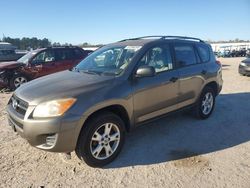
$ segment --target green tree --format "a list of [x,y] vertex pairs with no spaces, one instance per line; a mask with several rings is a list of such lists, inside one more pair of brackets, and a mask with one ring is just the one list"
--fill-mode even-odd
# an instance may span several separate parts
[[8,42],[17,47],[18,49],[25,50],[32,48],[32,49],[43,48],[50,46],[51,46],[51,42],[46,38],[42,39],[39,39],[35,37],[31,38],[24,37],[21,39],[17,38],[3,37],[2,41],[4,42]]

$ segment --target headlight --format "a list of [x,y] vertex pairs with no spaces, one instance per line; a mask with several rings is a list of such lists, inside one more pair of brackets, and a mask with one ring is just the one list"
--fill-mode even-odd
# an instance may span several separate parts
[[240,65],[245,66],[247,66],[245,62],[241,62]]
[[64,114],[76,101],[77,100],[73,98],[70,98],[66,99],[62,99],[54,100],[42,103],[38,105],[35,109],[33,113],[33,117],[43,118],[46,117],[51,117],[60,116]]
[[4,71],[0,71],[0,75],[6,72]]

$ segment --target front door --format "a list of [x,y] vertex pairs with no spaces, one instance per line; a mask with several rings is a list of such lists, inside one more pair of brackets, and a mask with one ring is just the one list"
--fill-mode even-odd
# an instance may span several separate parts
[[54,50],[50,49],[48,50],[46,50],[39,53],[35,56],[30,65],[28,68],[30,73],[31,73],[33,78],[35,78],[47,75],[56,72],[56,68],[55,64],[56,62]]
[[155,117],[166,113],[173,110],[177,109],[178,105],[177,106],[178,98],[179,82],[178,80],[179,76],[178,72],[175,68],[170,51],[170,47],[165,44],[163,45],[155,46],[148,50],[144,56],[141,59],[138,66],[147,65],[154,67],[156,72],[156,75],[152,77],[135,78],[133,84],[133,102],[134,106],[135,122],[141,122]]

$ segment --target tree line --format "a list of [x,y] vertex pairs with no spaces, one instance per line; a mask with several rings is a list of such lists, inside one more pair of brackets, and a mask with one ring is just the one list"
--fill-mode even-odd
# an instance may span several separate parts
[[[52,46],[72,46],[72,44],[70,43],[63,43],[63,44],[58,42],[54,42],[52,43],[49,39],[45,38],[43,39],[39,39],[35,37],[30,38],[26,37],[20,38],[2,37],[4,38],[0,39],[0,42],[6,42],[10,43],[18,48],[18,49],[23,50],[28,50],[33,49],[44,48]],[[102,46],[101,44],[95,45],[90,44],[90,43],[85,42],[83,43],[78,45],[78,46],[83,47],[97,47]]]
[[51,40],[50,42],[47,38],[41,39],[39,39],[35,37],[31,38],[23,37],[22,39],[18,38],[3,37],[1,41],[10,43],[15,46],[19,49],[21,50],[25,50],[41,48],[45,48],[49,46],[51,46]]

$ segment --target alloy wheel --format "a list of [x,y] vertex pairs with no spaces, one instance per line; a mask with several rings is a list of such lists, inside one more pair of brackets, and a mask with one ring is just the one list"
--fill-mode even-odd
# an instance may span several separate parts
[[118,127],[118,126],[113,123],[106,123],[102,125],[94,132],[94,133],[91,139],[90,146],[90,150],[93,157],[99,160],[103,160],[108,158],[113,155],[115,151],[116,151],[120,141],[120,131]]
[[213,94],[211,92],[207,92],[209,93],[206,93],[204,97],[203,96],[202,104],[201,108],[202,106],[202,112],[204,115],[208,115],[210,113],[213,108],[214,99],[213,98]]
[[14,79],[14,86],[17,88],[21,85],[27,82],[27,79],[24,77],[18,77]]

